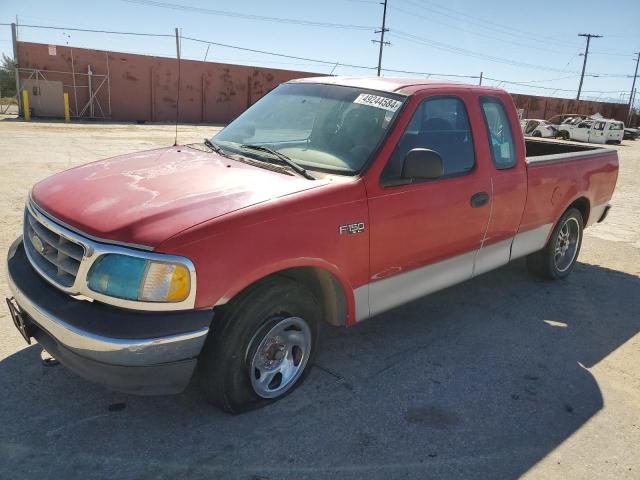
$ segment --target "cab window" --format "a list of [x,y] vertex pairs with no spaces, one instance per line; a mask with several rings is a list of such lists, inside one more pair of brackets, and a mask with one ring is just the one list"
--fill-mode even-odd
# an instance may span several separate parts
[[381,179],[385,181],[400,179],[405,156],[411,150],[415,148],[424,148],[433,150],[439,154],[443,162],[444,177],[465,174],[473,170],[475,163],[475,157],[472,134],[469,119],[464,103],[458,97],[440,97],[425,100],[418,106],[384,170]]
[[489,144],[494,166],[498,169],[506,169],[514,166],[517,160],[513,136],[508,116],[504,107],[500,100],[494,97],[482,97],[480,100],[486,127],[489,138]]

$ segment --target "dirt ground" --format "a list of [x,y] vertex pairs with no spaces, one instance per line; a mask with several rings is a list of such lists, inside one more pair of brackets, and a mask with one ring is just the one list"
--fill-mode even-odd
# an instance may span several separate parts
[[[15,330],[5,309],[0,308],[0,478],[327,478],[547,478],[640,478],[640,185],[640,140],[619,145],[620,173],[610,215],[605,222],[586,231],[578,266],[567,281],[549,283],[530,277],[521,261],[377,317],[349,330],[326,328],[318,359],[306,383],[286,399],[266,409],[235,417],[210,408],[196,388],[172,397],[137,397],[111,392],[42,362],[39,346],[27,346]],[[26,123],[0,118],[1,204],[4,217],[0,238],[2,253],[21,232],[22,211],[30,186],[40,179],[67,168],[112,155],[173,144],[174,127],[165,125]],[[200,141],[217,129],[210,126],[179,126],[181,143]],[[8,295],[4,268],[0,278],[0,293]]]

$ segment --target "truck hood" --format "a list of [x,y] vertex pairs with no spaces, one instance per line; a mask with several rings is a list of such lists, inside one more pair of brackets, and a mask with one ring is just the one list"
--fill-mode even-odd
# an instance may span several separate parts
[[46,213],[80,232],[102,239],[154,248],[165,240],[185,229],[206,221],[247,207],[327,184],[322,180],[311,181],[298,176],[291,176],[246,164],[214,154],[183,146],[169,148],[120,156],[92,163],[57,174],[38,183],[32,190],[32,200]]

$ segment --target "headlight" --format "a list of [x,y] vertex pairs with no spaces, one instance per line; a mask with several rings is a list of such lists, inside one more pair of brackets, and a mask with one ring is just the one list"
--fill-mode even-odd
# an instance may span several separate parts
[[118,254],[106,254],[98,259],[92,266],[88,275],[88,287],[95,292],[122,299],[155,302],[177,302],[185,300],[188,296],[190,291],[190,273],[187,267],[178,263],[155,261],[142,258]]

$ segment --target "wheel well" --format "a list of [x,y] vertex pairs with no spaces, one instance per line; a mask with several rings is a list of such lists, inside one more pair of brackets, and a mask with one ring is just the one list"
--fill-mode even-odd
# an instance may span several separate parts
[[283,277],[294,280],[308,288],[317,299],[322,309],[322,318],[328,323],[335,326],[343,326],[346,324],[347,312],[347,302],[345,293],[340,282],[335,276],[323,269],[314,267],[297,267],[279,271],[266,276],[258,280],[245,288],[231,299],[231,302],[217,307],[222,313],[234,299],[251,289],[258,288],[261,283],[269,279],[275,279]]
[[347,310],[347,302],[345,294],[341,284],[335,276],[323,269],[312,267],[298,267],[281,271],[273,275],[288,277],[295,280],[306,286],[316,297],[322,309],[322,318],[328,323],[335,326],[343,326],[346,324]]
[[580,212],[583,219],[583,224],[586,225],[588,221],[590,211],[590,207],[589,200],[584,197],[580,197],[573,202],[567,209],[572,208],[576,208]]

